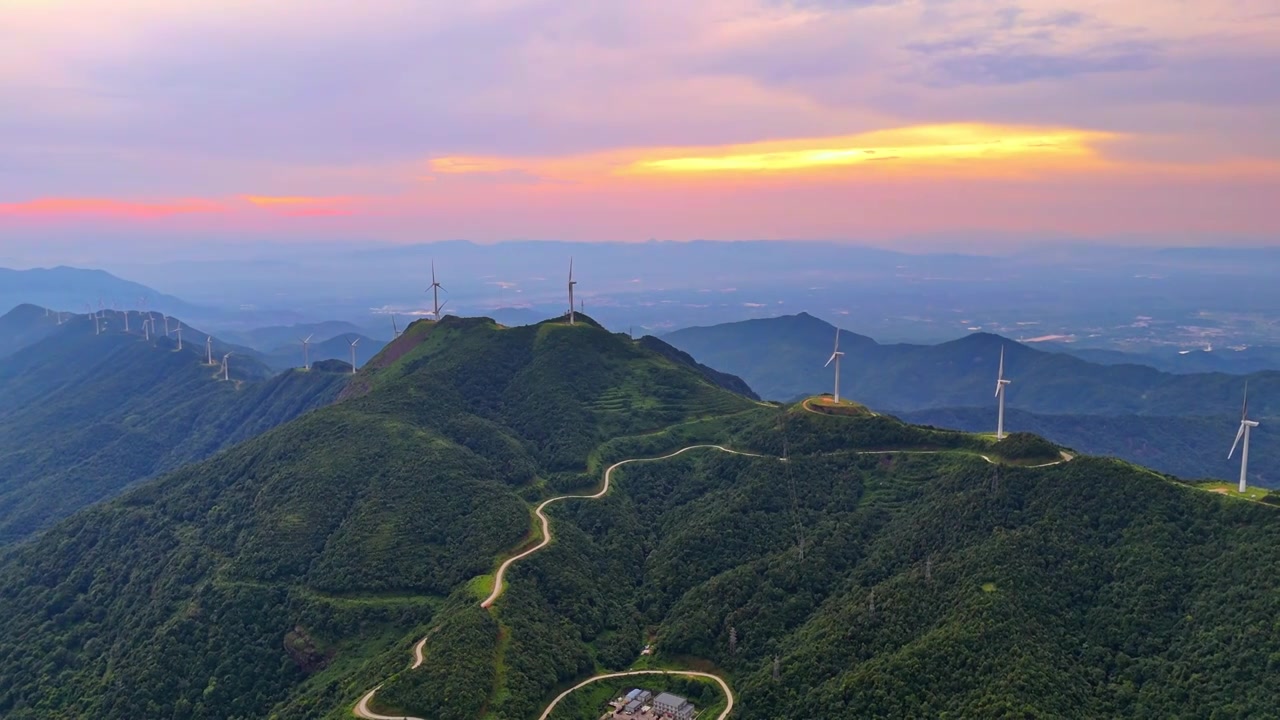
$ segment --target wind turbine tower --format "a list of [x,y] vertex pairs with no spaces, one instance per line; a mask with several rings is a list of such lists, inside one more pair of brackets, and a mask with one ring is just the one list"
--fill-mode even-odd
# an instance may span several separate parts
[[573,278],[573,260],[571,256],[570,260],[568,286],[569,302],[569,325],[575,325],[574,304],[574,288],[577,283]]
[[442,306],[439,300],[438,295],[439,291],[444,289],[441,284],[437,282],[434,266],[434,260],[431,265],[432,281],[429,289],[433,292],[433,317],[438,322],[441,318],[440,313]]
[[301,340],[304,354],[304,370],[310,370],[309,359],[309,343],[313,336],[312,334]]
[[169,337],[171,333],[169,323],[170,317],[164,314],[164,321],[165,333],[166,337]]
[[356,374],[356,347],[359,341],[358,337],[349,342],[351,354],[351,358],[352,374]]
[[1241,422],[1231,450],[1228,456],[1228,460],[1232,457],[1237,446],[1241,445],[1241,465],[1238,490],[1241,494],[1247,490],[1247,474],[1249,451],[1250,433],[1251,429],[1259,426],[1259,422],[1247,419],[1247,383],[1246,381]]
[[391,319],[393,327],[393,339],[397,338],[402,334],[398,327],[395,314],[391,314]]
[[212,336],[207,336],[206,342],[206,346],[207,360],[206,364],[210,366],[214,365],[212,358]]
[[833,402],[838,404],[840,400],[839,391],[840,369],[840,358],[845,354],[839,350],[839,342],[840,330],[837,326],[836,333],[834,351],[824,366],[824,368],[834,363],[835,376],[833,398]]
[[143,321],[144,338],[145,342],[150,340],[150,329],[151,321],[148,319]]
[[123,312],[124,316],[124,332],[128,333],[130,331],[129,322],[129,312],[126,308]]
[[229,381],[229,371],[228,358],[234,353],[229,352],[224,355],[222,361],[222,365],[223,381]]
[[1004,418],[1006,387],[1011,381],[1004,378],[1003,374],[1004,362],[1004,348],[1002,345],[1000,356],[996,389],[994,394],[998,400],[998,420],[996,436],[998,440],[1005,438],[1004,427]]
[[177,350],[180,351],[183,349],[182,334],[182,327],[180,322],[176,327],[177,341]]

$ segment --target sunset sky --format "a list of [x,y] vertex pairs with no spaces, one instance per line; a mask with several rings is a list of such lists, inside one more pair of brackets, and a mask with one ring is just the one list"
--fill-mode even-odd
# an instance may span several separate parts
[[425,0],[0,0],[0,243],[98,232],[111,237],[419,241],[459,238],[475,240],[830,239],[892,245],[900,238],[984,233],[1007,239],[1069,237],[1175,244],[1225,242],[1275,243],[1280,233],[1280,7],[1275,0],[1028,0],[1006,3],[971,0],[476,0],[440,2]]

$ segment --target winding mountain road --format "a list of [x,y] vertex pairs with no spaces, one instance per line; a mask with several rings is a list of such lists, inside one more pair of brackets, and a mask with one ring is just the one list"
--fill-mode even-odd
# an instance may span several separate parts
[[716,720],[725,720],[730,714],[734,706],[735,698],[727,683],[721,678],[713,674],[694,671],[662,670],[640,670],[603,674],[587,679],[563,692],[553,700],[540,716],[538,720],[546,720],[557,705],[566,697],[575,691],[595,682],[613,678],[641,675],[675,675],[711,679],[718,683],[727,698],[727,707],[718,715]]
[[536,545],[504,561],[496,573],[492,592],[480,605],[484,608],[489,608],[501,595],[505,587],[505,574],[511,565],[546,547],[551,541],[551,536],[549,519],[544,511],[549,505],[560,501],[572,499],[598,499],[607,494],[610,488],[611,474],[617,468],[630,463],[653,462],[669,459],[689,451],[699,449],[715,449],[726,453],[751,457],[766,457],[758,454],[736,451],[717,445],[706,444],[690,446],[661,457],[626,459],[613,464],[605,470],[602,487],[598,492],[588,495],[568,495],[551,498],[538,505],[534,512],[540,520],[542,540]]
[[[505,588],[505,574],[512,565],[548,546],[552,539],[550,521],[544,510],[553,503],[573,499],[600,499],[609,492],[613,470],[628,464],[667,460],[693,450],[712,449],[730,454],[757,458],[772,457],[760,454],[733,450],[719,445],[702,444],[689,446],[660,457],[625,459],[612,464],[605,470],[601,489],[593,494],[565,495],[546,499],[534,509],[539,520],[542,538],[538,544],[504,561],[495,573],[493,591],[480,605],[487,610],[499,599]],[[546,708],[539,720],[546,720],[554,708],[566,697],[576,690],[600,680],[637,675],[677,675],[710,679],[718,683],[727,698],[727,706],[716,719],[723,720],[728,717],[734,706],[734,696],[725,679],[713,674],[694,671],[664,670],[639,670],[598,675],[583,681],[562,693]],[[364,695],[353,709],[353,715],[364,720],[427,720],[413,716],[390,716],[377,713],[368,706],[383,685],[379,684]],[[424,647],[435,628],[413,646],[414,661],[409,669],[416,669],[424,663]],[[893,454],[935,454],[954,451],[929,451],[885,450],[881,451],[858,451],[863,455]],[[1033,467],[1045,467],[1072,460],[1073,456],[1063,451],[1061,460]],[[991,458],[979,454],[987,463],[996,464]]]

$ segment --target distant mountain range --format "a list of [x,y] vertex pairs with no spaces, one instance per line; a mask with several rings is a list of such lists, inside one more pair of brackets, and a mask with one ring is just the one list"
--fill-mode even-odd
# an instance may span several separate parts
[[[1246,378],[1251,388],[1251,408],[1259,417],[1280,413],[1280,372],[1270,371],[1240,377],[1223,374],[1173,374],[1138,365],[1101,365],[1060,353],[1045,352],[995,335],[978,332],[941,345],[881,344],[865,336],[842,331],[842,393],[881,410],[909,410],[945,407],[991,406],[1001,348],[1005,353],[1006,377],[1013,381],[1007,392],[1009,406],[1040,413],[1065,414],[1188,416],[1230,415],[1240,404]],[[805,313],[795,315],[679,330],[662,337],[707,365],[740,376],[765,398],[786,400],[832,389],[834,371],[823,366],[832,352],[836,327]]]
[[140,309],[144,300],[146,309],[184,317],[192,317],[206,314],[207,310],[135,282],[122,279],[105,271],[61,266],[55,268],[20,270],[0,268],[0,313],[24,304],[70,312],[85,312],[87,306],[95,311],[101,306]]
[[1066,353],[1094,363],[1103,365],[1134,364],[1146,365],[1162,371],[1176,374],[1207,373],[1247,374],[1280,369],[1280,348],[1268,346],[1254,346],[1241,349],[1214,347],[1208,342],[1204,348],[1165,351],[1127,352],[1097,348],[1079,347],[1073,344],[1057,342],[1035,343],[1036,348],[1046,351]]
[[[994,387],[1001,348],[1005,351],[1006,376],[1013,381],[1008,390],[1008,427],[1033,431],[1085,452],[1114,455],[1180,475],[1233,478],[1239,465],[1225,458],[1237,426],[1245,381],[1249,383],[1251,415],[1257,420],[1280,416],[1280,372],[1268,371],[1239,376],[1217,373],[1172,374],[1141,365],[1092,363],[1068,354],[1042,351],[992,334],[977,333],[939,345],[880,344],[864,336],[842,331],[841,395],[912,421],[973,431],[995,429]],[[680,330],[663,337],[701,362],[741,377],[765,398],[787,400],[833,389],[833,368],[823,366],[833,350],[835,326],[804,313],[796,315]],[[1280,443],[1268,443],[1260,432],[1255,438],[1250,473],[1254,483],[1280,485],[1280,473],[1266,457],[1280,462]]]
[[[145,341],[137,314],[126,334],[123,313],[105,311],[100,335],[87,315],[67,315],[62,324],[35,306],[21,306],[0,318],[0,346],[14,350],[0,360],[0,544],[20,540],[85,506],[114,495],[131,484],[214,453],[333,400],[350,377],[348,364],[331,361],[314,364],[311,372],[287,372],[280,375],[249,354],[219,341],[214,342],[214,365],[206,365],[205,335],[184,324],[183,348],[178,350],[176,318],[169,338],[161,332]],[[220,365],[225,352],[235,353],[227,360],[231,382],[221,381]]]

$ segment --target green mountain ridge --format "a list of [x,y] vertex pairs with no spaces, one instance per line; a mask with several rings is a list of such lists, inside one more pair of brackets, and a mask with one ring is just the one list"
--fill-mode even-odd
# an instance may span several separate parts
[[[0,714],[10,718],[345,718],[374,687],[376,712],[432,718],[536,718],[558,693],[596,673],[633,667],[700,668],[724,677],[735,693],[734,718],[972,717],[1187,717],[1264,715],[1280,701],[1277,579],[1268,570],[1280,557],[1278,507],[1210,493],[1120,461],[1073,456],[1041,438],[1019,433],[1003,439],[909,425],[887,415],[768,405],[727,391],[693,366],[586,320],[504,328],[483,317],[415,322],[356,375],[337,402],[77,514],[0,558],[0,677]],[[661,457],[700,445],[669,458],[618,467],[607,494],[550,504],[551,543],[509,566],[498,602],[484,609],[500,561],[539,543],[531,508],[552,497],[595,493],[605,469],[622,460]],[[712,717],[725,700],[712,686],[672,679],[644,683],[688,693]],[[587,694],[571,693],[554,718],[598,718],[600,709]],[[415,670],[407,662],[421,640],[425,659]]]
[[[183,350],[178,350],[176,336],[145,339],[139,334],[125,334],[122,314],[107,311],[100,335],[89,316],[67,316],[63,325],[53,324],[50,334],[0,360],[0,524],[0,545],[23,539],[87,505],[115,495],[128,486],[212,454],[333,400],[350,376],[338,369],[316,366],[312,373],[290,372],[278,376],[252,358],[235,355],[228,359],[231,382],[221,382],[220,363],[226,347],[216,342],[215,366],[206,365],[205,336],[184,325]],[[31,323],[41,327],[48,323],[42,312],[26,312]],[[139,333],[136,313],[131,330]]]

